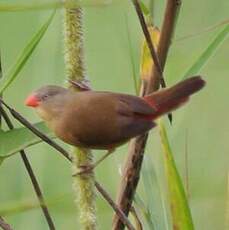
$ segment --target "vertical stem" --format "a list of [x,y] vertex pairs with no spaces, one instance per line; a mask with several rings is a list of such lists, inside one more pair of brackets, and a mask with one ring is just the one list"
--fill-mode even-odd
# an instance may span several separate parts
[[[42,191],[39,184],[34,172],[33,171],[32,165],[30,163],[29,159],[28,159],[24,150],[21,150],[20,153],[21,158],[23,162],[27,172],[29,176],[33,187],[39,201],[39,203],[45,217],[50,230],[55,230],[55,226],[51,216],[47,207],[43,196]],[[0,128],[1,126],[1,120],[2,118],[5,120],[6,124],[10,130],[14,129],[14,128],[13,124],[9,118],[6,113],[1,106],[2,106],[0,101]],[[1,56],[0,57],[0,78],[2,77],[2,73]],[[0,98],[2,98],[2,95],[0,95]]]
[[[80,212],[80,214],[79,219],[83,229],[87,230],[91,230],[96,229],[96,222],[95,205],[94,176],[93,172],[89,172],[89,173],[81,175],[74,177],[73,182],[73,187],[75,194],[75,201],[77,205]],[[91,151],[90,151],[86,149],[79,149],[75,148],[73,151],[73,173],[76,173],[80,165],[85,164],[91,164],[92,162],[92,156]]]
[[[118,193],[116,198],[118,207],[128,216],[130,209],[139,180],[146,142],[147,142],[148,134],[144,134],[130,141],[127,159],[124,165],[123,173],[120,184]],[[158,47],[157,50],[157,54],[159,61],[159,63],[163,71],[171,41],[176,22],[177,15],[181,4],[181,0],[167,0],[166,8]],[[143,89],[139,96],[143,96],[152,92],[158,90],[160,81],[160,73],[156,68],[152,68],[152,72],[150,80],[147,84],[145,89]],[[125,228],[119,217],[115,213],[113,219],[113,223],[112,230],[121,230]]]
[[4,230],[13,230],[9,224],[5,222],[5,221],[0,215],[0,227]]
[[[64,26],[65,59],[66,70],[67,78],[74,81],[80,82],[85,80],[84,52],[83,47],[83,38],[82,21],[83,13],[81,8],[77,8],[75,9],[65,9]],[[75,200],[79,210],[80,214],[79,220],[82,226],[81,229],[90,230],[96,229],[95,201],[94,180],[94,176],[93,172],[89,172],[91,173],[79,175],[73,178],[73,188],[75,192]],[[80,165],[92,164],[92,155],[90,151],[86,149],[80,149],[74,148],[72,156],[73,160],[73,174],[75,174]]]
[[65,61],[67,78],[72,80],[79,81],[79,82],[83,80],[84,80],[85,76],[84,55],[83,44],[83,35],[82,24],[83,12],[81,8],[77,8],[75,9],[65,9],[65,16],[64,20],[65,32],[64,36],[65,56]]

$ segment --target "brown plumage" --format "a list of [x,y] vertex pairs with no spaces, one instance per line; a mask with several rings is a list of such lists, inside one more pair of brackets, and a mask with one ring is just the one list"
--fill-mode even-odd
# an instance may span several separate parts
[[46,86],[35,91],[26,99],[26,104],[35,108],[38,113],[41,117],[60,139],[72,145],[82,147],[94,149],[112,149],[126,142],[131,138],[144,133],[148,131],[155,126],[154,119],[175,109],[182,105],[188,100],[189,96],[198,91],[204,86],[205,82],[199,77],[194,77],[181,82],[172,87],[156,92],[142,98],[140,97],[124,94],[108,92],[86,91],[76,92],[57,86]]

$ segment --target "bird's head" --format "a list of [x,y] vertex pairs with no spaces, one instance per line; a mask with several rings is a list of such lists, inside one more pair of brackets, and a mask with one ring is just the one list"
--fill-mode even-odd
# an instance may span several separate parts
[[52,85],[48,85],[48,86],[41,87],[40,89],[36,90],[29,95],[26,99],[25,101],[25,105],[35,108],[40,116],[45,120],[48,120],[49,117],[52,117],[60,113],[62,108],[64,107],[65,101],[65,96],[68,92],[68,90],[62,87]]

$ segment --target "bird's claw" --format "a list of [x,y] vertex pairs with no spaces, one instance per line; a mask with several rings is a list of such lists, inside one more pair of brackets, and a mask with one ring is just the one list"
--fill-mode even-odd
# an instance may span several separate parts
[[78,176],[85,174],[86,175],[92,172],[94,168],[94,165],[90,164],[83,164],[79,166],[80,171],[74,174],[73,173],[73,177]]

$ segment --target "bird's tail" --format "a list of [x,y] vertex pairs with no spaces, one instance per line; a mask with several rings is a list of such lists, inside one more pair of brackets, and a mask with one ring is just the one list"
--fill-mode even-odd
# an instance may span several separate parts
[[154,119],[164,114],[171,112],[171,111],[176,109],[182,105],[189,100],[189,96],[197,92],[204,87],[205,83],[205,82],[200,76],[196,76],[180,82],[177,84],[173,86],[153,93],[144,97],[145,101],[151,105],[155,110],[155,112],[152,118],[150,119]]

